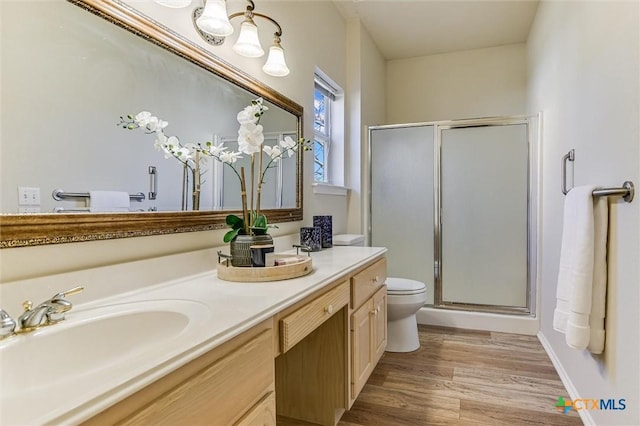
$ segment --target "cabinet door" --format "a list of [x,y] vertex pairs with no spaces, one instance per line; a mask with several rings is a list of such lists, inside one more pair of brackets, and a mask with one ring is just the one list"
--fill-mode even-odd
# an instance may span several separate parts
[[374,311],[372,298],[361,306],[358,310],[354,312],[351,319],[352,349],[352,399],[355,399],[366,382],[374,366],[372,353],[373,335],[372,319]]
[[387,301],[386,286],[381,287],[373,297],[374,314],[372,324],[374,338],[373,339],[373,364],[375,366],[385,351],[387,343]]

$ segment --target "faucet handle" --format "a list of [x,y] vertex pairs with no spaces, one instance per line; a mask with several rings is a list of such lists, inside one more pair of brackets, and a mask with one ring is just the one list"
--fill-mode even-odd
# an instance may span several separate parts
[[7,312],[0,308],[0,340],[6,337],[13,335],[16,327],[16,322],[11,318]]
[[56,299],[65,298],[68,296],[74,295],[80,293],[84,290],[84,286],[78,286],[66,291],[57,294],[51,299]]
[[32,309],[33,305],[32,301],[28,300],[25,300],[22,304],[23,308],[25,312],[29,311]]

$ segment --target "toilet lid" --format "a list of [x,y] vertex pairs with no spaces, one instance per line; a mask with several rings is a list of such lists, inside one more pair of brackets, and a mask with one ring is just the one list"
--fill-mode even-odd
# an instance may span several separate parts
[[426,285],[422,282],[414,280],[402,278],[392,277],[388,277],[386,281],[387,289],[387,294],[400,295],[407,295],[423,293],[426,289]]

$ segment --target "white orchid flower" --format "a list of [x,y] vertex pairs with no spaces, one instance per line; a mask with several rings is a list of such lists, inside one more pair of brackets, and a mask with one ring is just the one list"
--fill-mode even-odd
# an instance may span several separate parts
[[148,120],[147,124],[145,126],[146,129],[151,132],[158,132],[163,130],[168,124],[168,122],[162,120],[157,117],[152,116]]
[[154,142],[154,147],[159,151],[160,151],[164,152],[165,150],[164,146],[167,142],[167,138],[165,134],[162,132],[157,132],[156,134],[156,138]]
[[236,163],[235,162],[242,157],[240,152],[226,151],[221,153],[219,158],[222,162],[230,164]]
[[[156,149],[164,154],[165,159],[171,158],[173,155],[171,146],[174,146],[180,143],[176,137],[168,138],[166,136],[163,132],[158,132],[155,139],[154,146]],[[171,144],[169,141],[171,138]]]
[[272,146],[274,147],[264,145],[266,146],[263,146],[263,151],[274,160],[279,160],[281,157],[282,152],[281,148],[277,145]]
[[237,121],[242,125],[256,122],[258,117],[256,117],[257,109],[254,105],[250,105],[241,110],[237,115]]
[[263,98],[257,98],[256,100],[242,110],[237,114],[237,121],[242,125],[249,123],[257,123],[259,118],[264,112],[268,110],[267,106],[263,105]]
[[288,157],[292,157],[297,150],[298,145],[297,144],[290,136],[286,136],[284,139],[279,142],[281,147],[287,152],[288,156]]
[[184,146],[188,151],[187,159],[195,159],[196,155],[196,154],[199,150],[199,148],[196,144],[192,143],[189,143],[184,145]]
[[150,118],[152,117],[150,112],[146,111],[141,111],[143,112],[138,113],[134,118],[135,123],[139,126],[141,127],[145,127],[148,123]]
[[175,136],[170,136],[172,137],[167,138],[162,147],[165,154],[165,158],[169,158],[175,156],[180,147],[180,143],[179,139]]
[[260,151],[260,147],[264,141],[263,129],[262,125],[257,125],[253,123],[247,123],[242,125],[241,125],[238,131],[238,138],[239,150],[241,153],[250,154],[256,153]]
[[177,147],[177,148],[173,150],[173,155],[178,158],[184,161],[187,161],[191,159],[191,153],[189,149],[185,147]]
[[219,157],[223,152],[227,150],[227,147],[224,146],[222,141],[217,143],[208,143],[206,150],[211,155],[215,157]]

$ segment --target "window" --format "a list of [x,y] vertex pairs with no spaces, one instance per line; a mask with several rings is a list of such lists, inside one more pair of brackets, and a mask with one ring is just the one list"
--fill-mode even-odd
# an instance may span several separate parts
[[[335,99],[342,91],[329,78],[316,71],[314,79],[314,141],[313,145],[314,161],[314,181],[320,183],[336,183],[334,175],[336,171],[331,169],[340,167],[332,161],[336,154],[342,145],[336,140],[337,136],[344,133],[335,127],[340,124],[339,116],[340,106],[343,104]],[[338,156],[342,158],[343,154]]]
[[327,170],[331,136],[331,100],[327,93],[316,84],[314,95],[314,142],[313,146],[314,160],[314,180],[317,182],[328,182],[328,175]]

